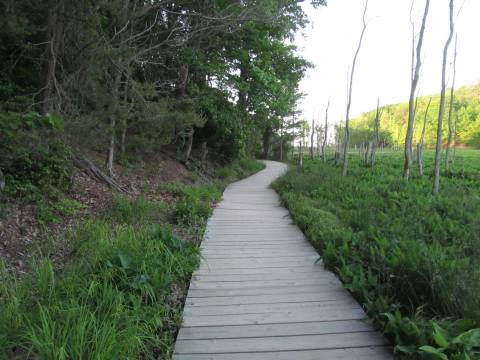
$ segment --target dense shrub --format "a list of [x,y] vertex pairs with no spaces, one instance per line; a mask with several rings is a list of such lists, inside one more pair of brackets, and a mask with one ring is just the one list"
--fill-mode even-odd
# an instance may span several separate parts
[[13,195],[26,196],[35,195],[41,193],[55,193],[66,190],[70,183],[71,164],[70,159],[70,148],[57,138],[62,128],[62,119],[50,114],[43,116],[36,113],[21,114],[10,112],[0,112],[0,168],[4,173],[6,185],[6,192]]

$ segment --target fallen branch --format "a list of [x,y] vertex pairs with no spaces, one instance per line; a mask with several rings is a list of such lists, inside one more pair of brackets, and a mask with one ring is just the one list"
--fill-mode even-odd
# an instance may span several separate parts
[[95,164],[89,160],[76,155],[73,158],[74,165],[82,170],[91,177],[96,180],[104,183],[120,192],[127,193],[125,194],[130,194],[130,191],[128,189],[117,182],[112,178],[103,173]]

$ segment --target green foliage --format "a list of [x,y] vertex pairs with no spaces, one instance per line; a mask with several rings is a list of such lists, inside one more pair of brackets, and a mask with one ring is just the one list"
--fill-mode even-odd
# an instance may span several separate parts
[[5,192],[10,195],[23,196],[37,196],[42,193],[53,194],[64,191],[69,187],[71,167],[70,160],[70,149],[61,141],[57,139],[57,135],[64,125],[60,117],[49,114],[44,116],[32,112],[24,114],[0,111],[0,137],[2,141],[0,145],[0,166],[5,176],[6,187]]
[[[480,105],[478,101],[480,94],[480,84],[463,87],[455,91],[454,98],[454,109],[453,122],[456,123],[456,143],[473,147],[480,148]],[[403,144],[405,140],[406,130],[406,123],[408,116],[408,103],[399,103],[401,104],[388,105],[382,108],[380,140],[386,145],[399,144]],[[366,142],[372,138],[373,127],[375,115],[375,111],[371,111],[363,114],[359,117],[351,121],[351,145],[359,145]],[[432,147],[436,141],[436,134],[438,118],[439,95],[433,95],[431,104],[428,110],[426,124],[425,144]],[[420,141],[425,113],[430,96],[418,97],[414,135],[414,143],[419,143]],[[443,131],[443,138],[446,139],[448,132],[448,126],[444,126]],[[449,104],[447,100],[446,114],[448,114]]]
[[[407,359],[428,359],[444,355],[451,359],[476,359],[478,348],[475,342],[480,324],[480,251],[480,204],[478,200],[479,184],[477,179],[480,169],[479,151],[457,150],[456,170],[442,180],[443,191],[438,197],[430,195],[431,180],[427,177],[414,177],[407,183],[401,179],[402,154],[378,153],[376,168],[365,169],[358,158],[352,156],[350,175],[344,178],[339,169],[329,164],[307,161],[302,174],[292,170],[274,184],[298,224],[322,255],[326,266],[336,271],[349,290],[355,295],[394,342],[399,353],[404,353]],[[426,173],[431,173],[432,152],[426,152]],[[461,170],[457,164],[467,158]]]
[[202,185],[200,186],[187,186],[183,188],[181,197],[176,203],[174,207],[174,213],[177,223],[181,225],[194,226],[203,225],[212,212],[212,206],[214,202],[218,202],[221,198],[221,194],[218,188],[214,185]]
[[[295,47],[287,42],[308,23],[306,15],[297,1],[226,2],[222,0],[169,2],[156,4],[169,16],[160,17],[148,10],[151,4],[119,0],[97,3],[73,3],[68,6],[49,7],[48,2],[8,0],[0,5],[1,27],[0,32],[0,110],[24,112],[30,109],[41,111],[54,109],[67,119],[66,134],[72,143],[85,146],[83,140],[89,138],[89,147],[105,152],[111,135],[125,140],[123,159],[149,155],[168,145],[184,152],[191,130],[195,130],[195,147],[207,141],[210,152],[227,160],[253,154],[259,149],[264,131],[276,131],[283,119],[291,114],[299,96],[298,85],[309,64],[297,55]],[[324,5],[325,1],[313,1],[317,5]],[[158,26],[144,26],[154,23]]]
[[80,211],[86,207],[76,200],[65,198],[60,199],[60,200],[53,203],[48,203],[44,201],[40,202],[36,205],[36,216],[38,221],[43,225],[48,225],[49,223],[56,222],[60,221],[62,217],[68,216],[72,216],[76,214]]
[[191,274],[198,264],[199,254],[197,246],[177,238],[167,226],[152,225],[152,212],[155,207],[143,200],[128,203],[126,198],[118,198],[104,218],[110,221],[92,221],[81,224],[72,235],[75,258],[61,276],[57,274],[51,261],[43,258],[33,261],[31,274],[19,281],[3,264],[0,271],[0,358],[88,359],[133,358],[157,359],[171,356],[176,331],[181,323],[181,308],[174,290],[182,291],[186,289]]
[[244,178],[253,174],[263,169],[265,166],[264,164],[254,159],[248,158],[241,158],[233,161],[226,166],[217,170],[216,174],[220,179],[233,181],[232,180]]
[[167,220],[168,215],[168,206],[164,203],[156,203],[150,202],[143,198],[134,199],[132,200],[125,196],[116,196],[113,200],[113,204],[107,211],[105,215],[107,219],[131,225],[139,225],[151,223],[156,223]]

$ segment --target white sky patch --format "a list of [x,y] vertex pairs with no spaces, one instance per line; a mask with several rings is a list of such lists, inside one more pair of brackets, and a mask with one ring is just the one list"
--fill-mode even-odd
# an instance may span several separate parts
[[[363,0],[328,0],[328,6],[316,10],[306,3],[302,5],[312,24],[295,41],[301,55],[314,64],[315,68],[309,70],[299,89],[307,95],[298,107],[308,121],[314,116],[323,119],[325,106],[331,97],[330,121],[337,123],[345,118],[347,92],[347,71],[351,65],[362,27]],[[378,96],[382,105],[407,101],[409,97],[411,64],[411,47],[410,0],[370,0],[366,19],[370,20],[358,59],[354,77],[351,118],[375,108]],[[439,93],[441,84],[441,67],[443,47],[449,32],[448,0],[431,0],[422,52],[424,61],[421,69],[420,88],[420,95]],[[475,82],[480,80],[480,0],[466,0],[461,13],[456,22],[456,30],[458,34],[457,87]],[[413,17],[416,25],[416,33],[420,30],[421,20],[426,0],[416,0]],[[454,40],[450,48],[449,64],[453,58]],[[463,0],[455,0],[455,6],[457,11]]]

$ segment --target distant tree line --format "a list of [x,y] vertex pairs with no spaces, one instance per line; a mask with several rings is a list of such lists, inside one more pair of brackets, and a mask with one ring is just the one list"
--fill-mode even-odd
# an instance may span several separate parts
[[[480,148],[480,104],[477,99],[480,95],[480,84],[462,87],[454,92],[452,141],[458,146],[466,146]],[[418,98],[416,108],[416,120],[414,124],[413,143],[417,144],[421,142],[423,123],[425,119],[425,128],[424,141],[426,146],[431,148],[435,145],[439,102],[439,94],[431,96],[423,96]],[[381,134],[386,146],[403,146],[405,141],[406,123],[408,111],[408,102],[382,106]],[[351,121],[351,144],[359,146],[368,139],[374,128],[375,110],[361,114]],[[448,127],[444,127],[443,131],[444,147],[448,140]],[[446,112],[450,112],[450,105],[447,101]]]

